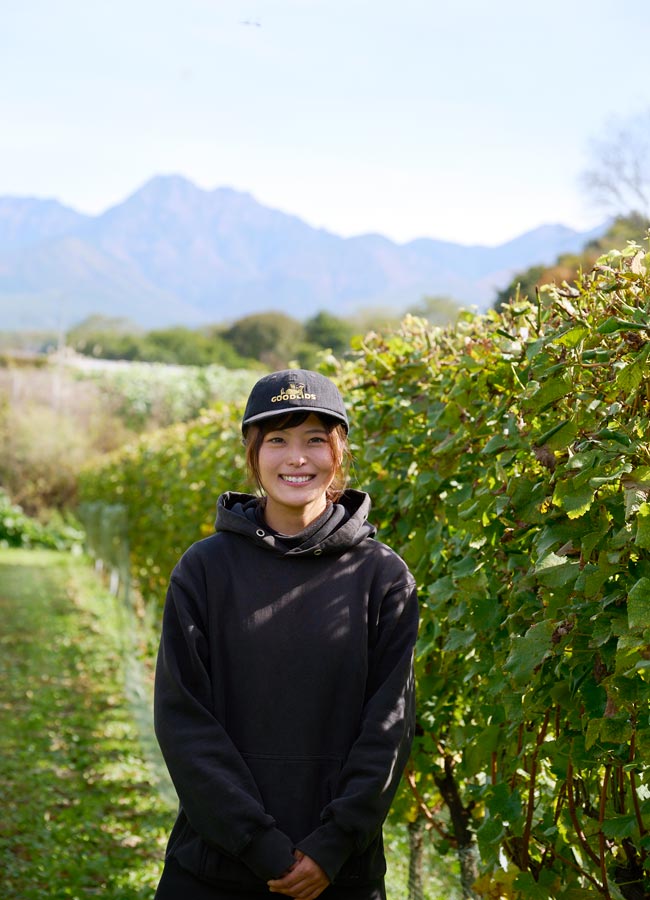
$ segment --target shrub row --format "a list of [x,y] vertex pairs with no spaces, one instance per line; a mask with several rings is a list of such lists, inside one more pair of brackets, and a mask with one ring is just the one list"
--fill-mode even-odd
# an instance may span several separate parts
[[[487,896],[550,897],[604,896],[647,897],[650,838],[650,450],[648,359],[650,352],[650,257],[632,246],[623,254],[612,254],[573,287],[547,288],[536,304],[507,309],[503,317],[467,318],[454,333],[431,333],[417,319],[406,322],[400,335],[365,339],[357,362],[339,373],[354,403],[361,434],[355,452],[385,539],[399,549],[413,569],[422,590],[422,622],[418,653],[420,732],[414,761],[413,788],[423,812],[461,853],[468,881],[474,874],[467,852],[477,834],[484,877],[477,888]],[[435,821],[442,800],[454,827]]]
[[[535,303],[506,308],[502,315],[465,316],[454,329],[432,330],[421,320],[408,318],[397,335],[368,337],[357,344],[357,359],[332,367],[353,409],[356,478],[371,491],[380,536],[404,555],[421,585],[422,624],[418,648],[419,724],[416,747],[407,777],[409,816],[425,815],[443,851],[457,849],[466,887],[476,878],[474,891],[492,897],[632,898],[647,895],[650,828],[650,462],[647,364],[650,353],[648,256],[632,245],[624,254],[610,254],[573,287],[547,287]],[[126,505],[134,571],[146,595],[161,598],[170,567],[186,545],[211,528],[213,502],[222,490],[243,484],[243,455],[237,441],[239,409],[221,409],[194,423],[151,438],[83,478],[86,498]]]
[[221,404],[188,424],[179,424],[142,437],[125,449],[108,456],[100,466],[82,471],[80,475],[80,516],[88,530],[92,548],[108,562],[116,564],[125,543],[128,547],[133,577],[146,603],[161,605],[172,568],[182,553],[190,544],[213,531],[217,497],[224,491],[243,483],[245,466],[239,428],[242,410],[240,406]]
[[5,491],[0,487],[0,548],[15,547],[31,548],[38,547],[61,550],[81,548],[85,536],[77,523],[65,519],[60,515],[54,513],[46,524],[36,519],[27,515],[19,505],[12,503]]

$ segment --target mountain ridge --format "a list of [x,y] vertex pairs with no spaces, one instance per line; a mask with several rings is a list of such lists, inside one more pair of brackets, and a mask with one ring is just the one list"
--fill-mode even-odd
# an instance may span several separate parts
[[425,237],[399,244],[380,234],[369,233],[346,238],[322,228],[313,228],[298,217],[257,203],[253,195],[224,186],[205,191],[180,175],[155,176],[128,197],[98,215],[89,217],[51,199],[0,197],[0,329],[67,327],[91,314],[124,315],[147,328],[176,324],[196,325],[235,319],[248,313],[276,309],[304,319],[321,309],[345,316],[364,306],[393,306],[402,310],[427,295],[452,295],[459,303],[485,308],[515,272],[534,264],[552,263],[560,253],[579,251],[589,239],[604,232],[606,225],[580,233],[563,225],[543,225],[497,246],[459,244]]

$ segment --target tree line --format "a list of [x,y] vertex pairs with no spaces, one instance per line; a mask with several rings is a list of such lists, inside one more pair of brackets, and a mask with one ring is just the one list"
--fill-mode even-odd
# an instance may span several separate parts
[[[217,364],[229,368],[281,368],[294,361],[307,368],[316,366],[320,351],[329,350],[337,356],[348,351],[353,336],[374,329],[397,328],[404,311],[379,308],[370,308],[346,319],[323,309],[304,321],[280,311],[259,312],[244,316],[229,324],[214,324],[196,328],[179,326],[143,331],[127,319],[92,315],[69,330],[66,335],[66,344],[78,353],[99,358],[201,366]],[[424,296],[420,302],[405,311],[424,316],[434,324],[446,325],[456,320],[461,307],[448,297]]]
[[248,315],[227,326],[211,325],[195,329],[180,325],[147,331],[139,330],[131,321],[93,315],[67,332],[66,343],[78,353],[101,358],[183,365],[220,365],[230,368],[246,368],[259,363],[270,366],[285,364],[288,359],[299,357],[309,362],[320,349],[329,348],[338,352],[347,345],[352,333],[351,324],[326,312],[320,312],[303,323],[285,313],[272,311]]

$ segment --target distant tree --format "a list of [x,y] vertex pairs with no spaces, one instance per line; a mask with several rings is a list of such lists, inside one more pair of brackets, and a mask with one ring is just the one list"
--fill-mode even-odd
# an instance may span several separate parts
[[306,341],[302,341],[296,345],[288,362],[297,364],[299,367],[309,369],[317,369],[321,363],[323,355],[326,349],[316,344]]
[[307,341],[321,348],[330,349],[336,354],[341,354],[349,349],[351,339],[356,330],[348,320],[336,316],[326,311],[320,311],[305,322],[305,336]]
[[91,357],[113,360],[127,360],[131,361],[143,359],[145,354],[145,337],[139,334],[125,334],[117,332],[103,331],[87,332],[81,336],[68,336],[68,345],[77,352]]
[[258,360],[272,367],[282,367],[295,358],[296,347],[305,340],[305,328],[299,321],[282,312],[266,312],[248,315],[234,322],[232,326],[223,332],[223,336],[240,355]]
[[142,329],[128,318],[122,317],[112,317],[93,313],[68,330],[66,337],[66,344],[77,352],[89,356],[108,359],[123,359],[130,360],[139,359],[142,347]]
[[585,248],[585,252],[595,252],[600,255],[613,249],[623,249],[629,240],[640,243],[644,240],[650,223],[644,216],[638,213],[633,213],[626,216],[618,216],[610,225],[605,234],[589,242]]
[[494,307],[498,309],[518,295],[532,297],[537,287],[545,283],[573,282],[579,269],[590,270],[599,256],[613,249],[623,249],[629,241],[644,242],[650,223],[650,108],[643,113],[626,119],[619,118],[610,122],[603,137],[593,140],[591,149],[592,157],[591,165],[581,176],[582,186],[595,203],[605,210],[617,215],[604,235],[586,244],[581,254],[567,254],[560,256],[552,266],[537,265],[515,275],[511,282],[495,296]]
[[392,307],[382,306],[373,306],[360,308],[349,320],[356,334],[364,334],[371,331],[375,331],[380,332],[393,330],[398,327],[403,317],[400,311]]
[[591,149],[592,161],[590,167],[582,173],[581,182],[586,191],[600,207],[619,216],[640,215],[646,222],[650,222],[650,109],[635,116],[613,119],[608,125],[603,136],[592,141]]
[[87,335],[107,332],[115,334],[140,334],[144,330],[126,317],[113,317],[100,314],[92,314],[76,324],[67,333],[66,338],[70,343],[83,338]]
[[453,298],[446,296],[428,295],[423,297],[420,301],[406,310],[407,313],[427,319],[432,325],[443,326],[453,323],[457,320],[461,307]]
[[153,362],[167,364],[202,366],[216,364],[229,368],[244,368],[249,366],[252,360],[241,357],[216,327],[196,330],[181,326],[154,330],[144,333],[133,323],[126,319],[97,316],[89,317],[69,331],[66,337],[68,345],[78,352],[86,355],[104,359]]
[[242,367],[247,363],[221,335],[179,326],[151,331],[146,335],[143,348],[143,359],[182,365],[203,365],[218,364],[230,368]]

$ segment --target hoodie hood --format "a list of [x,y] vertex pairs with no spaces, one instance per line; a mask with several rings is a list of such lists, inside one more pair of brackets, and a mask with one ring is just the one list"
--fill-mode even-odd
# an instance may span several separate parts
[[370,498],[364,491],[346,490],[339,499],[322,517],[322,524],[312,523],[302,533],[290,536],[282,536],[265,525],[259,514],[261,499],[247,493],[225,492],[218,500],[215,527],[216,532],[229,532],[242,535],[272,553],[282,556],[317,555],[342,552],[375,535],[376,529],[367,520],[370,507]]

